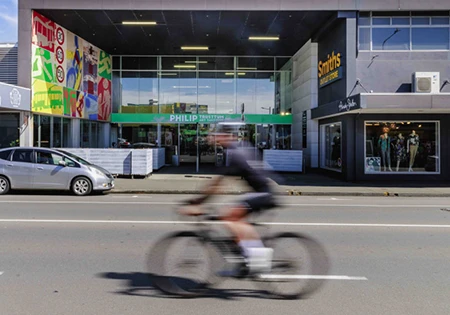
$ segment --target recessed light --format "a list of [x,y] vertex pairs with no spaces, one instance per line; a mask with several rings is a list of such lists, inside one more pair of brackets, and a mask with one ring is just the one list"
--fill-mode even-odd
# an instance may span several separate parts
[[239,67],[236,69],[241,70],[257,70],[257,68],[255,67]]
[[[232,76],[236,73],[232,72],[226,72],[225,75],[230,76]],[[237,75],[243,76],[247,74],[244,72],[239,72],[238,71]]]
[[155,25],[158,23],[154,21],[123,21],[122,24],[125,25]]
[[209,50],[209,47],[205,46],[182,46],[181,49],[184,50]]
[[179,65],[174,65],[174,68],[180,68],[191,69],[195,69],[196,67],[196,65],[178,64]]
[[249,40],[251,40],[268,41],[270,41],[279,40],[279,36],[251,36],[250,35]]

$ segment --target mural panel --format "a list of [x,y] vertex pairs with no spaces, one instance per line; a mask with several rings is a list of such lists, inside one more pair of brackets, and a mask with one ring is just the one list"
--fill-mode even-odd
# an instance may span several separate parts
[[32,110],[36,112],[58,115],[64,115],[63,94],[63,88],[54,84],[45,82],[40,80],[33,80],[32,87],[33,91]]
[[106,121],[110,120],[112,108],[111,92],[112,64],[112,59],[110,55],[45,17],[38,13],[33,11],[32,18],[33,25],[32,34],[32,110],[36,112]]
[[104,78],[102,78],[99,83],[98,90],[98,120],[108,121],[110,118],[112,110],[112,106],[111,87],[112,86],[111,81],[108,80]]

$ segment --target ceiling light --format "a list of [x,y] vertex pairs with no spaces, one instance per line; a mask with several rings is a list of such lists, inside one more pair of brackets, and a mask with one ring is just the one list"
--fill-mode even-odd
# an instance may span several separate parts
[[158,23],[154,21],[123,21],[122,24],[125,25],[155,25]]
[[205,61],[185,61],[185,63],[190,64],[206,64],[209,62]]
[[181,49],[184,50],[209,50],[209,47],[205,46],[182,46]]
[[175,76],[179,74],[174,72],[172,73],[159,73],[160,76]]
[[[228,72],[224,74],[228,76],[232,76],[236,73],[232,72]],[[247,74],[244,72],[240,72],[236,74],[242,76],[243,76]]]
[[188,65],[184,64],[180,64],[178,65],[174,65],[174,68],[180,68],[191,69],[195,69],[196,67],[196,65]]
[[251,36],[250,35],[249,40],[255,40],[268,41],[279,40],[279,36]]
[[236,69],[241,70],[257,70],[257,68],[255,67],[239,67]]

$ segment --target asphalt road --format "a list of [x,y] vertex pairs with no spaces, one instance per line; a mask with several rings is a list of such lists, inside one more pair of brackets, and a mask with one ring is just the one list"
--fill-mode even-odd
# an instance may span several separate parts
[[[220,285],[220,295],[190,300],[169,298],[156,291],[146,278],[145,261],[150,246],[159,238],[169,232],[194,227],[180,222],[173,212],[177,202],[189,197],[173,195],[111,195],[80,198],[63,195],[16,195],[0,196],[0,314],[46,314],[319,314],[449,314],[450,305],[450,200],[442,198],[373,198],[285,197],[279,199],[283,206],[274,218],[261,218],[274,231],[289,231],[305,233],[317,239],[325,246],[332,264],[330,275],[347,276],[354,280],[328,280],[320,291],[308,299],[292,301],[267,299],[253,284],[242,281],[229,280]],[[214,207],[231,203],[233,197],[227,196],[212,201]]]

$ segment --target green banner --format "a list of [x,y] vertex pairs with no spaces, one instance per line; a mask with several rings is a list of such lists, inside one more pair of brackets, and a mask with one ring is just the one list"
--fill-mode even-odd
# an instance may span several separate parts
[[[139,113],[135,114],[127,113],[113,113],[111,119],[113,123],[132,123],[134,124],[139,123],[143,124],[148,123],[174,123],[191,124],[200,123],[209,124],[227,121],[241,121],[242,117],[238,114],[149,114]],[[280,115],[258,114],[244,114],[244,122],[247,124],[292,124],[292,115]]]

